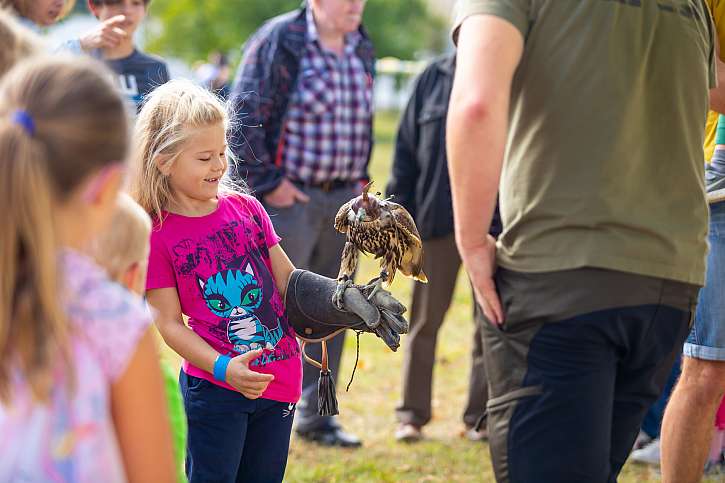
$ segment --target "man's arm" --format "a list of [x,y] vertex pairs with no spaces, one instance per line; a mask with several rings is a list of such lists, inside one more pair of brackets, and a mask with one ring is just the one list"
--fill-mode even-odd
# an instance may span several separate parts
[[447,144],[453,201],[456,241],[465,267],[472,281],[477,299],[491,323],[503,323],[503,313],[492,277],[495,269],[495,240],[487,234],[495,207],[507,135],[511,83],[523,51],[523,37],[519,30],[506,20],[488,15],[474,15],[464,21],[459,31],[457,67],[449,108],[447,130]]

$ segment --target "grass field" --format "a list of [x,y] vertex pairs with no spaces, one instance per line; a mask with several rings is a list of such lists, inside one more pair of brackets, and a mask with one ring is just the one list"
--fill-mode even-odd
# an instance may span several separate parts
[[[360,357],[354,382],[348,393],[344,392],[355,360],[355,337],[348,334],[338,385],[340,420],[346,429],[360,436],[364,442],[363,448],[354,450],[327,449],[293,438],[285,482],[300,482],[349,483],[357,482],[494,482],[487,444],[470,442],[459,437],[462,426],[461,420],[470,366],[470,351],[473,328],[471,320],[471,296],[465,276],[460,273],[453,303],[439,336],[434,378],[433,419],[425,429],[426,441],[411,445],[396,442],[393,437],[395,426],[394,409],[400,397],[402,354],[406,345],[405,336],[397,353],[392,353],[377,337],[367,334],[360,337]],[[376,145],[370,172],[377,187],[382,192],[389,174],[397,115],[385,112],[376,118]],[[636,465],[627,465],[619,480],[626,483],[659,481],[656,470]],[[401,278],[395,281],[392,292],[405,303],[409,303],[411,287],[409,279]],[[367,280],[376,274],[377,266],[368,259],[364,259],[359,278]]]

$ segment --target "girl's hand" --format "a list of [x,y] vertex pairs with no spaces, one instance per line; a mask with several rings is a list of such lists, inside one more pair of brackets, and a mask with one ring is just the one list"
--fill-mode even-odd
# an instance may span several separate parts
[[263,354],[261,348],[256,350],[252,350],[231,359],[227,367],[226,376],[226,382],[237,390],[243,395],[249,399],[258,399],[266,389],[271,381],[274,380],[274,376],[270,374],[264,374],[253,371],[249,369],[249,364]]

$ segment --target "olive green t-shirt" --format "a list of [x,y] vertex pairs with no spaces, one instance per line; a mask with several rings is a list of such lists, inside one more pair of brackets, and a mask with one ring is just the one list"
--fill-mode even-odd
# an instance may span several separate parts
[[704,186],[703,143],[709,88],[716,83],[714,61],[714,28],[703,0],[460,0],[453,37],[468,16],[489,13],[515,25],[524,38],[524,50],[512,84],[509,132],[500,188],[500,204],[504,230],[498,241],[498,261],[502,267],[521,272],[538,272],[597,267],[703,285],[708,214]]

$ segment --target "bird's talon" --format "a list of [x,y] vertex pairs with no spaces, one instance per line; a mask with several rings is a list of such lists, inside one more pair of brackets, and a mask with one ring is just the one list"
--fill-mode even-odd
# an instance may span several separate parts
[[388,280],[389,275],[387,271],[386,270],[382,270],[379,278],[382,282],[387,282]]
[[375,285],[370,293],[367,298],[368,300],[372,302],[373,298],[376,293],[376,292],[380,290],[380,285]]
[[377,277],[369,282],[362,290],[368,300],[368,301],[372,301],[373,297],[378,291],[382,289],[382,283],[384,282],[383,277]]
[[345,310],[343,302],[345,290],[352,285],[352,281],[349,279],[344,279],[342,280],[338,280],[337,286],[332,298],[332,303],[337,309],[342,311]]

